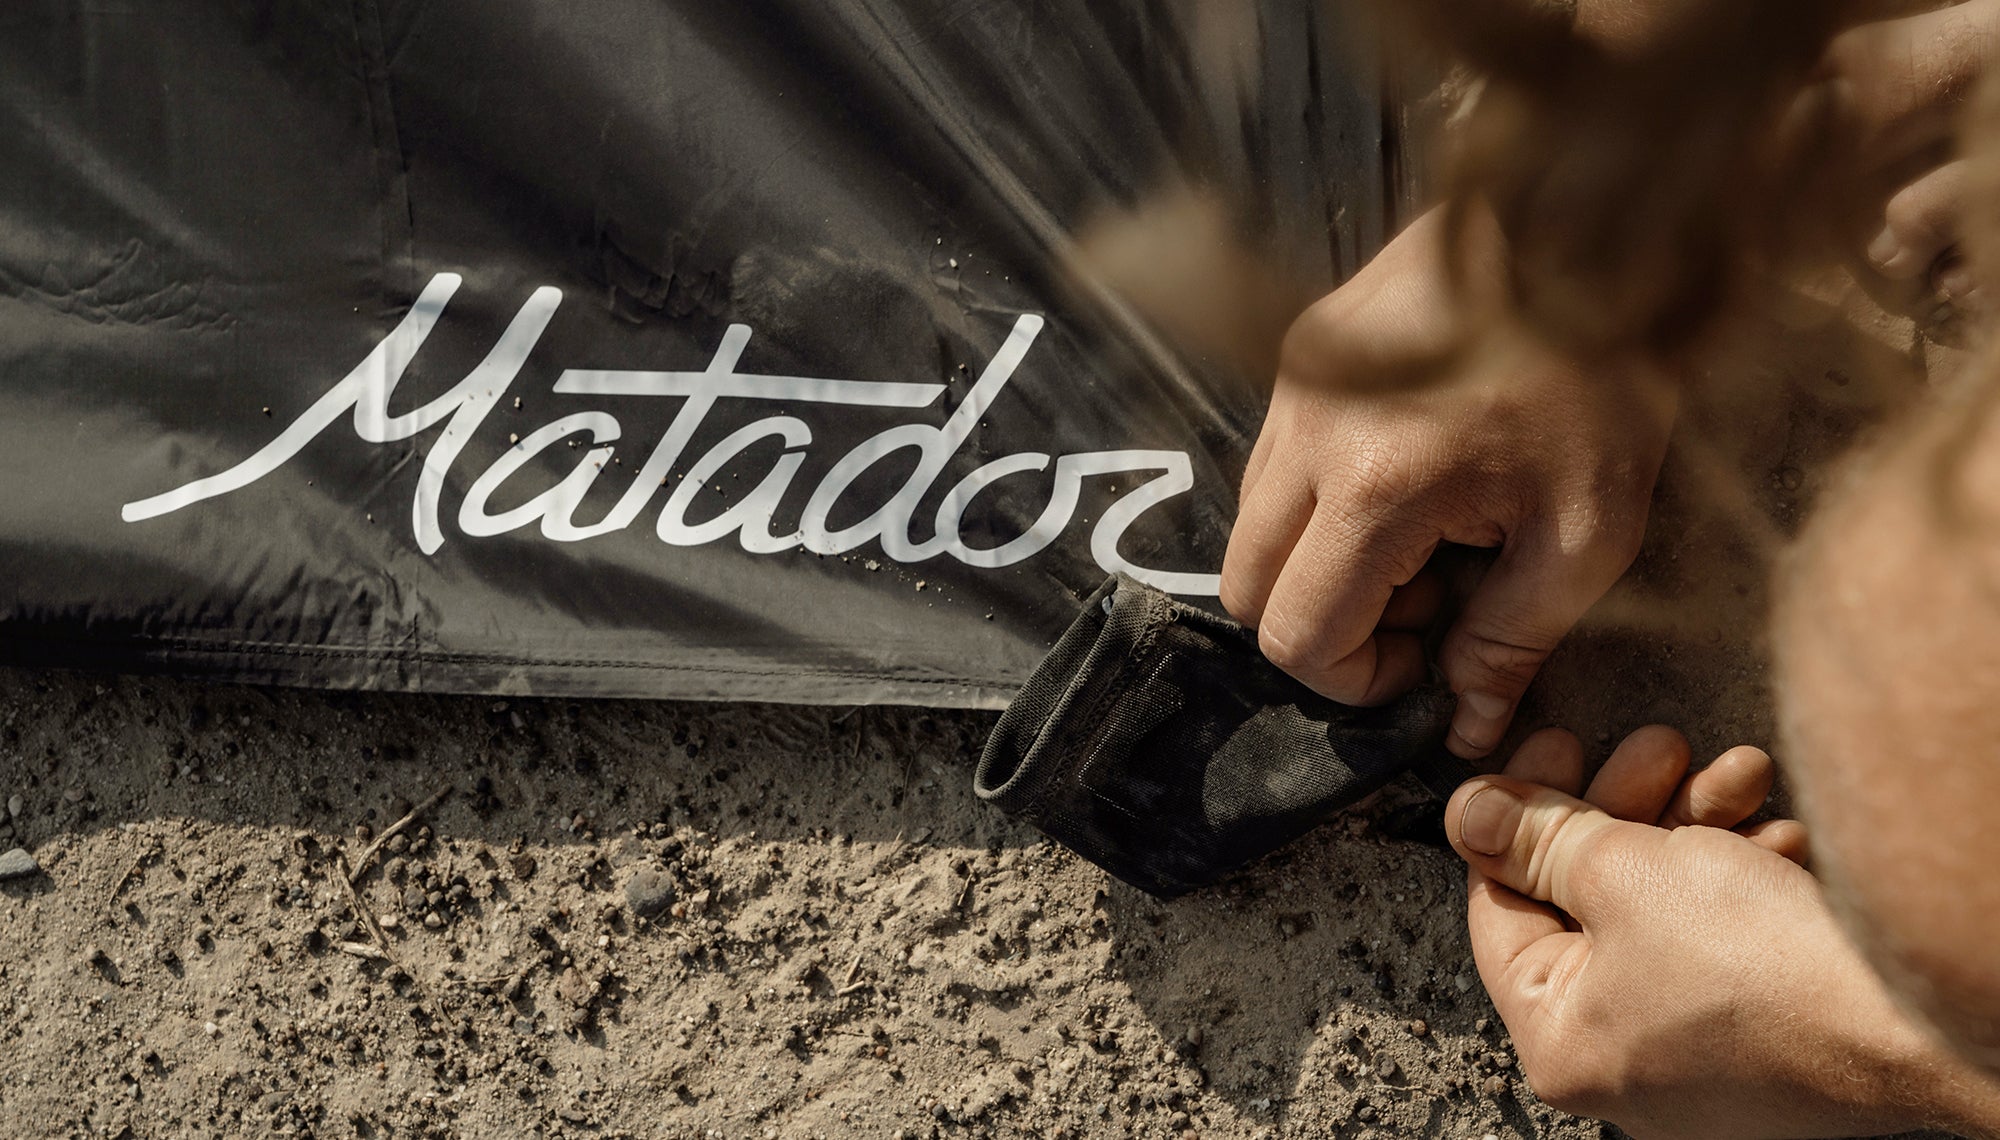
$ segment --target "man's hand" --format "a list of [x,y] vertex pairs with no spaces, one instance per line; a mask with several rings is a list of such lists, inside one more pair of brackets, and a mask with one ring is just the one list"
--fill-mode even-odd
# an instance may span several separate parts
[[1955,253],[1963,221],[1967,163],[1939,160],[1950,151],[1968,97],[2000,47],[2000,0],[1966,0],[1897,19],[1868,23],[1845,32],[1832,43],[1821,66],[1839,140],[1850,155],[1851,175],[1887,196],[1866,256],[1882,276],[1971,309],[1981,307],[1976,281]]
[[[1441,542],[1500,548],[1500,555],[1443,644],[1439,664],[1461,700],[1449,745],[1462,758],[1482,757],[1498,744],[1528,683],[1564,634],[1628,567],[1638,548],[1674,412],[1671,385],[1641,367],[1585,370],[1542,349],[1525,336],[1485,332],[1468,343],[1470,323],[1498,310],[1498,255],[1475,267],[1468,288],[1454,291],[1447,274],[1441,219],[1435,214],[1415,223],[1356,278],[1303,315],[1289,334],[1270,412],[1245,474],[1239,516],[1222,573],[1222,601],[1238,619],[1259,629],[1262,648],[1276,664],[1326,696],[1359,706],[1384,703],[1420,681],[1426,669],[1420,634],[1439,592],[1419,575]],[[1449,361],[1452,374],[1413,389],[1401,380]]]
[[1447,833],[1471,868],[1468,917],[1476,965],[1516,1044],[1528,1082],[1544,1101],[1564,1110],[1611,1120],[1639,1137],[1762,1138],[1878,1134],[1927,1125],[1977,1129],[2000,1124],[2000,1093],[1935,1046],[1897,1007],[1837,926],[1816,881],[1803,867],[1806,832],[1788,819],[1732,832],[1760,806],[1772,783],[1771,762],[1757,749],[1738,748],[1690,778],[1687,743],[1672,730],[1653,727],[1628,737],[1585,791],[1582,749],[1573,736],[1554,729],[1529,738],[1500,777],[1484,777],[1462,786],[1447,808]]

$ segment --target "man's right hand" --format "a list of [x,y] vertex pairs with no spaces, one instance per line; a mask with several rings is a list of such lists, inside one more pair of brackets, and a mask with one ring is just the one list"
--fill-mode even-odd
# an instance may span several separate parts
[[1713,1140],[1872,1135],[1933,1126],[1989,1137],[2000,1124],[2000,1087],[1948,1052],[1902,1010],[1840,929],[1817,880],[1800,865],[1808,848],[1804,826],[1787,819],[1744,827],[1773,784],[1773,763],[1760,749],[1738,748],[1690,776],[1688,743],[1671,729],[1653,727],[1629,736],[1586,787],[1583,749],[1561,729],[1541,732],[1524,742],[1502,776],[1477,778],[1458,790],[1446,810],[1447,836],[1469,865],[1468,926],[1477,968],[1517,1046],[1522,1069],[1537,1096],[1555,1108],[1611,1120],[1637,1137]]
[[[1565,633],[1628,567],[1638,549],[1674,414],[1673,387],[1657,372],[1635,365],[1585,370],[1492,320],[1471,340],[1469,323],[1499,310],[1499,253],[1473,263],[1466,286],[1455,289],[1448,274],[1442,218],[1435,213],[1415,223],[1352,281],[1304,313],[1288,335],[1270,412],[1245,474],[1240,512],[1222,573],[1222,601],[1236,618],[1259,630],[1261,646],[1274,663],[1328,697],[1355,705],[1382,704],[1419,682],[1426,669],[1419,629],[1437,604],[1438,588],[1420,574],[1441,542],[1499,548],[1500,554],[1444,641],[1438,662],[1460,701],[1448,746],[1465,759],[1484,756],[1499,743],[1530,680]],[[1452,374],[1413,387],[1398,382],[1448,361]]]

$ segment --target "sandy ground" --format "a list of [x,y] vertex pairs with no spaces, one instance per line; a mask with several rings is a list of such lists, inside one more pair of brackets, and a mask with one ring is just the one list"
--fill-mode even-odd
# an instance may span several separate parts
[[[1535,1106],[1470,969],[1460,923],[1461,872],[1446,852],[1387,837],[1364,816],[1326,830],[1229,889],[1172,905],[1157,905],[990,811],[970,794],[970,764],[989,717],[894,711],[346,697],[14,673],[0,675],[7,794],[22,797],[16,832],[49,874],[6,889],[0,957],[0,1130],[8,1135],[623,1136],[1167,1135],[1575,1135],[1596,1132]],[[339,867],[404,805],[447,785],[455,790],[356,890],[386,929],[392,962],[368,960],[340,948],[370,939],[354,922]],[[674,896],[655,921],[638,920],[627,886],[645,876]]]
[[[1472,970],[1463,927],[1463,870],[1414,796],[1394,791],[1215,891],[1163,906],[1123,886],[977,802],[969,781],[990,715],[929,712],[321,694],[0,670],[0,845],[29,849],[47,873],[0,886],[0,1133],[8,1136],[623,1137],[1587,1137],[1617,1133],[1539,1105]],[[1747,416],[1723,393],[1691,411],[1642,567],[1554,663],[1528,720],[1572,725],[1601,757],[1622,732],[1656,720],[1685,726],[1702,754],[1770,737],[1758,636],[1767,559],[1821,483],[1818,465],[1871,405],[1844,356],[1907,357],[1892,337],[1852,338],[1810,321],[1778,338],[1787,368],[1755,379],[1797,396],[1790,414]],[[360,867],[351,898],[343,873],[395,819],[443,788],[449,794]]]

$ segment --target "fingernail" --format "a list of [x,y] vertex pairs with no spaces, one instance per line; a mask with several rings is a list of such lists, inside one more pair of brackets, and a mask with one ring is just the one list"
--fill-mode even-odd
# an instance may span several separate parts
[[1498,744],[1505,730],[1508,715],[1512,706],[1508,700],[1494,695],[1474,691],[1462,694],[1452,728],[1453,732],[1468,745],[1476,749],[1489,750]]
[[1866,253],[1867,259],[1879,269],[1887,269],[1897,256],[1903,246],[1892,230],[1885,227],[1868,246]]
[[1496,785],[1489,784],[1477,791],[1466,803],[1460,818],[1460,839],[1465,846],[1483,855],[1498,856],[1507,851],[1514,841],[1525,809],[1524,802],[1507,790]]

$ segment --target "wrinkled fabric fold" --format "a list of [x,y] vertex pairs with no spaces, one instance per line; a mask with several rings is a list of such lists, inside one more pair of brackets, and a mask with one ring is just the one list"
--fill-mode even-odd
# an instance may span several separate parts
[[1449,691],[1434,682],[1381,709],[1352,708],[1323,698],[1270,664],[1259,651],[1253,631],[1119,575],[1096,592],[996,725],[974,776],[978,796],[1033,826],[1119,878],[1160,897],[1173,897],[1211,884],[1280,848],[1409,771],[1443,783],[1442,741],[1454,702]]

